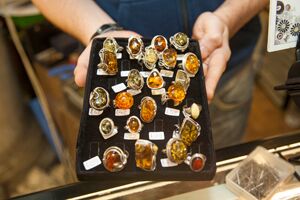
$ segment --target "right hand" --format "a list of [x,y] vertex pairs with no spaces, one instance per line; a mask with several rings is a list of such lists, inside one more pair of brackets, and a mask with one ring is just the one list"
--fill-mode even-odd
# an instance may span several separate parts
[[[89,61],[90,53],[92,42],[91,40],[85,49],[81,54],[78,59],[77,64],[74,70],[75,82],[79,87],[84,87],[85,85],[87,72]],[[102,34],[94,38],[101,38],[112,37],[116,38],[119,37],[128,38],[131,36],[138,36],[142,37],[140,35],[136,33],[131,31],[122,30],[120,31],[113,31]]]

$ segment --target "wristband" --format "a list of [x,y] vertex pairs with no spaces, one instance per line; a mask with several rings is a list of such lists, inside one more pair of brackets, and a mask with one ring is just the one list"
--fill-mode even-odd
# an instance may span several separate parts
[[92,36],[90,40],[91,40],[95,37],[102,34],[110,31],[114,31],[123,30],[123,28],[117,24],[116,23],[112,23],[110,24],[105,24],[99,27],[96,31]]

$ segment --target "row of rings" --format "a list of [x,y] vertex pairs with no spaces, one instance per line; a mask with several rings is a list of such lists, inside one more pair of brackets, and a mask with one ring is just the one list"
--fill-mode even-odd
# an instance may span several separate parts
[[[146,171],[154,171],[156,168],[156,158],[158,150],[157,145],[150,141],[142,139],[138,139],[135,144],[135,159],[137,167]],[[120,171],[125,168],[129,154],[126,150],[122,150],[122,149],[116,146],[112,146],[107,148],[103,154],[103,164],[105,168],[110,172],[116,172]],[[205,167],[206,158],[204,154],[198,153],[192,154],[186,154],[185,158],[183,162],[189,166],[192,171],[197,172],[201,171]],[[168,160],[170,155],[174,157],[173,152],[174,146],[178,146],[182,145],[178,139],[171,138],[168,142],[166,147],[167,151]],[[183,156],[176,152],[176,157]]]

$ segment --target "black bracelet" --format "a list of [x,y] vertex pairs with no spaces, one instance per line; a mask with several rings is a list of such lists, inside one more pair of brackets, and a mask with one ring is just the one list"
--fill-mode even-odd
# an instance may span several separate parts
[[112,23],[110,24],[105,24],[98,28],[97,30],[92,36],[90,40],[91,40],[95,37],[104,33],[111,31],[116,31],[123,30],[123,28],[117,24],[116,23]]

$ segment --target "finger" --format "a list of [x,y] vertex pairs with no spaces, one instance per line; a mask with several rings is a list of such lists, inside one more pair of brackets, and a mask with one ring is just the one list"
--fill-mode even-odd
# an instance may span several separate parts
[[200,39],[200,46],[201,54],[203,59],[207,58],[214,50],[220,47],[221,47],[223,41],[223,37],[222,32],[215,32],[217,31],[212,29],[211,32],[206,32],[206,33],[202,39]]
[[227,58],[226,51],[225,53],[223,48],[221,49],[217,49],[210,57],[207,73],[205,80],[206,84],[207,97],[209,102],[213,99],[218,82],[226,68],[228,58],[227,60]]
[[203,72],[205,77],[206,77],[208,69],[208,62],[209,58],[205,59],[207,60],[204,60],[202,65],[203,67]]
[[79,87],[84,87],[85,85],[86,78],[88,65],[89,61],[90,50],[91,48],[91,42],[81,54],[78,59],[77,64],[74,70],[75,82]]

